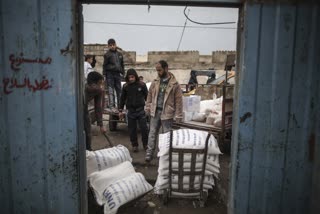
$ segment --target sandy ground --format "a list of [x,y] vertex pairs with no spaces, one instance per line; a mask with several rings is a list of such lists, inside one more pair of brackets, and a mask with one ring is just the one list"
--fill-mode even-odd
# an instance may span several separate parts
[[[120,208],[118,213],[143,214],[153,214],[164,213],[168,214],[179,213],[189,214],[193,213],[202,214],[226,214],[227,212],[226,202],[228,185],[229,163],[229,155],[222,155],[220,159],[221,168],[220,179],[213,191],[209,193],[208,203],[206,207],[199,207],[199,203],[195,200],[185,199],[171,199],[167,205],[163,205],[159,197],[152,192],[152,191],[140,199],[132,202]],[[145,152],[142,148],[141,141],[140,142],[140,151],[137,153],[133,153],[129,139],[128,129],[126,123],[119,123],[117,131],[110,132],[108,128],[107,122],[105,122],[108,135],[114,145],[122,144],[128,148],[133,159],[133,164],[137,172],[141,172],[146,178],[149,183],[153,185],[156,181],[158,164],[158,159],[154,159],[149,165],[144,162]],[[92,126],[92,130],[93,140],[92,144],[93,150],[96,150],[109,147],[108,143],[104,136],[100,134],[96,126]],[[102,208],[96,205],[89,191],[88,196],[88,214],[97,213],[103,213]],[[150,201],[155,205],[150,207]]]

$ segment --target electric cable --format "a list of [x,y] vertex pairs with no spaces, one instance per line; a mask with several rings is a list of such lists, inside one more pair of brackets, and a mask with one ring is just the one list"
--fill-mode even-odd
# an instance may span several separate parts
[[203,23],[195,21],[190,19],[186,13],[186,10],[188,6],[186,5],[185,9],[184,10],[184,14],[185,16],[190,22],[201,25],[213,25],[228,24],[233,24],[237,22],[225,22],[209,23]]
[[[184,28],[184,26],[180,25],[171,25],[157,24],[153,24],[135,23],[131,23],[111,22],[97,21],[93,21],[87,20],[89,21],[84,21],[85,23],[102,24],[119,25],[139,26],[152,27],[160,27],[177,28]],[[238,29],[235,27],[209,27],[191,26],[186,26],[186,28],[190,28],[205,29]]]
[[[177,49],[177,52],[179,50],[181,43],[185,30],[187,23],[188,19],[186,19],[185,22],[182,33],[180,39]],[[188,13],[188,15],[190,11],[189,9]]]

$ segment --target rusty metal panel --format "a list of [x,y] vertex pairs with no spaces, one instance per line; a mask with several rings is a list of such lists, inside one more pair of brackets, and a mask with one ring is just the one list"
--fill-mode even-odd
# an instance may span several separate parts
[[80,213],[80,200],[79,151],[85,151],[80,149],[77,142],[82,142],[78,124],[79,116],[78,112],[79,96],[78,71],[78,57],[76,49],[77,38],[75,22],[76,6],[75,0],[60,0],[56,1],[44,0],[32,0],[26,1],[10,0],[2,0],[0,4],[0,65],[1,69],[0,78],[0,193],[1,213]]
[[319,4],[245,4],[243,11],[243,28],[240,47],[239,75],[237,100],[234,105],[235,110],[234,114],[232,160],[229,213],[257,213],[261,214],[282,213],[307,213],[311,211],[310,205],[312,200],[311,193],[314,186],[319,186],[319,180],[312,183],[312,176],[316,173],[313,169],[315,162],[314,156],[315,152],[314,148],[320,144],[319,139],[310,143],[310,137],[319,132],[319,108],[320,74],[319,70],[320,64],[319,58],[320,54],[320,15]]

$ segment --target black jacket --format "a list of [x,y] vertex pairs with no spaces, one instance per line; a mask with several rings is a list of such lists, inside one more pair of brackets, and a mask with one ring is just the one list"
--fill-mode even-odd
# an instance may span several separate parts
[[105,75],[109,72],[118,72],[124,75],[124,66],[123,55],[120,53],[121,52],[108,50],[104,56],[103,70],[103,74]]
[[126,108],[130,111],[136,111],[143,110],[145,105],[145,100],[147,99],[148,91],[148,90],[145,83],[138,81],[137,81],[133,83],[127,83],[123,86],[120,101],[120,106],[119,106],[121,110],[125,107],[123,106],[126,105]]

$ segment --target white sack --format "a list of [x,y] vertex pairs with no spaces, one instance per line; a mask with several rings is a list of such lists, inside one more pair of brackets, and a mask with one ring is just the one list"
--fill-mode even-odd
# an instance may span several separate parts
[[204,122],[206,119],[206,115],[207,114],[203,113],[194,112],[193,116],[192,117],[192,121],[200,122]]
[[214,121],[214,115],[215,114],[211,113],[207,116],[206,120],[206,124],[211,125],[213,125]]
[[[157,194],[162,194],[163,192],[162,190],[170,188],[169,187],[169,176],[158,176],[154,188],[154,193]],[[212,176],[211,175],[207,175],[204,177],[203,186],[203,190],[205,190],[212,189],[214,185],[214,180]],[[185,190],[189,190],[189,188],[190,176],[186,175],[185,175],[182,182],[183,184],[183,189]],[[172,180],[171,178],[172,184],[172,188],[174,189],[178,189],[178,175],[172,175]],[[196,189],[200,189],[201,178],[202,177],[198,175],[196,176],[195,177],[194,184],[194,188]]]
[[221,127],[222,123],[222,118],[220,117],[221,118],[217,118],[214,122],[214,126],[219,127]]
[[[160,195],[163,194],[164,190],[169,188],[169,183],[167,183],[161,186],[159,186],[155,185],[154,190],[154,194]],[[203,188],[202,190],[206,191],[210,189],[213,189],[213,185],[203,184]],[[189,186],[188,184],[184,184],[183,186],[183,190],[189,190]],[[178,184],[172,184],[172,189],[179,189]],[[180,196],[188,196],[191,194],[189,193],[180,193]],[[200,189],[200,184],[195,184],[194,187],[196,189]]]
[[212,113],[221,113],[222,111],[222,106],[223,96],[221,96],[221,97],[214,100],[214,103],[212,107],[211,106]]
[[200,108],[200,104],[201,96],[197,95],[191,95],[189,96],[183,96],[183,111],[194,112],[199,112]]
[[[172,196],[181,197],[185,198],[188,197],[192,198],[196,196],[199,196],[200,195],[200,191],[199,193],[186,193],[176,192],[172,191],[171,194],[172,192]],[[158,191],[154,194],[160,194],[158,195],[164,194],[164,189],[160,190],[156,190]],[[203,189],[203,192],[207,192],[208,194],[208,189]]]
[[187,122],[192,120],[192,119],[194,112],[190,112],[184,111],[183,114],[183,122]]
[[[168,188],[169,184],[169,176],[158,176],[154,189],[163,189]],[[206,175],[205,177],[204,175],[204,179],[203,183],[206,189],[212,188],[212,187],[214,184],[214,180],[212,176],[210,175]],[[182,180],[183,185],[183,189],[189,189],[190,176],[186,175],[184,176],[183,177],[183,182]],[[199,189],[201,181],[201,177],[200,175],[196,175],[194,181],[194,187]],[[178,188],[178,175],[172,175],[172,180],[171,178],[173,188]]]
[[[217,155],[207,155],[206,165],[205,169],[206,169],[205,175],[211,175],[215,173],[219,173],[220,172],[219,168],[220,168],[219,160],[219,156]],[[164,155],[166,156],[162,156],[159,158],[159,162],[158,173],[162,175],[168,171],[169,167],[169,155]],[[185,154],[184,156],[184,160],[183,167],[184,171],[190,171],[191,165],[191,155],[189,154]],[[195,168],[198,172],[202,170],[203,162],[203,155],[199,153],[196,157],[196,161]],[[178,160],[178,155],[173,153],[172,158],[172,169],[176,171],[179,167]]]
[[202,113],[206,113],[211,112],[213,107],[215,103],[215,100],[202,100],[200,103],[200,111],[198,112]]
[[[207,154],[207,160],[206,162],[215,166],[220,167],[219,162],[219,155],[209,154]],[[191,161],[191,155],[190,153],[186,153],[183,155],[183,159],[186,164],[186,162],[190,163]],[[196,162],[198,163],[202,163],[203,161],[203,154],[198,154],[200,153],[196,154]],[[172,162],[178,162],[179,156],[177,153],[173,153],[172,156]],[[167,155],[162,157],[166,157],[162,160],[165,160],[169,161],[169,155]]]
[[[159,166],[158,171],[159,175],[169,174],[169,162],[168,158],[167,160],[162,159],[165,157],[161,156],[159,160]],[[218,162],[218,166],[214,164],[217,164],[215,163],[211,163],[207,162],[206,165],[205,170],[205,174],[208,175],[216,174],[220,173],[219,164]],[[183,166],[183,170],[187,172],[192,171],[190,170],[191,164],[190,162],[189,162],[184,162]],[[179,165],[178,162],[172,162],[172,168],[173,170],[177,170],[179,169]],[[195,170],[197,171],[201,171],[202,169],[202,163],[196,163],[195,166]]]
[[152,190],[152,186],[145,180],[144,176],[140,173],[135,173],[126,177],[115,182],[107,187],[103,194],[104,195],[104,199],[106,202],[104,206],[104,214],[115,214],[120,206],[146,193],[151,190]]
[[[155,187],[154,189],[156,194],[163,194],[163,190],[168,188],[169,182],[169,156],[170,136],[170,132],[159,135],[159,154],[158,152],[159,162],[158,175]],[[191,129],[180,129],[172,132],[173,136],[172,141],[172,147],[180,149],[205,149],[205,143],[208,133],[204,131],[195,130]],[[219,157],[221,153],[216,140],[211,134],[208,141],[208,147],[206,164],[204,173],[205,175],[203,190],[211,189],[214,184],[213,176],[218,177],[218,173],[220,172]],[[191,170],[191,153],[185,153],[183,157],[183,170],[187,172]],[[203,154],[197,154],[195,161],[195,171],[202,171],[203,167]],[[174,152],[172,155],[172,159],[171,162],[173,170],[178,170],[179,166],[178,164],[179,158],[178,154]],[[185,190],[189,189],[189,177],[184,175],[183,182],[183,187]],[[177,177],[173,177],[172,182],[172,187],[174,188],[178,187],[178,181]],[[200,177],[199,175],[195,181],[195,188],[200,188]],[[190,194],[182,193],[176,195],[185,196],[193,196],[196,194]]]
[[123,162],[128,161],[132,162],[132,159],[129,152],[127,148],[121,145],[116,146],[111,148],[93,151],[86,151],[87,174],[88,178],[94,172],[103,170],[104,169],[117,165]]
[[128,176],[135,173],[133,166],[130,161],[126,161],[118,165],[105,169],[106,170],[99,171],[92,173],[89,179],[90,185],[94,191],[95,196],[96,200],[99,205],[103,205],[105,202],[103,195],[104,190],[111,184],[118,180]]
[[[172,141],[173,143],[173,148],[196,149],[203,149],[205,148],[205,144],[208,133],[209,132],[191,129],[180,129],[178,130],[174,130],[173,133],[173,137]],[[169,154],[170,140],[170,132],[166,132],[168,133],[160,134],[159,137],[159,142],[158,146],[159,148],[158,157]],[[218,144],[214,136],[212,134],[209,138],[208,145],[208,154],[222,154],[218,146]]]

